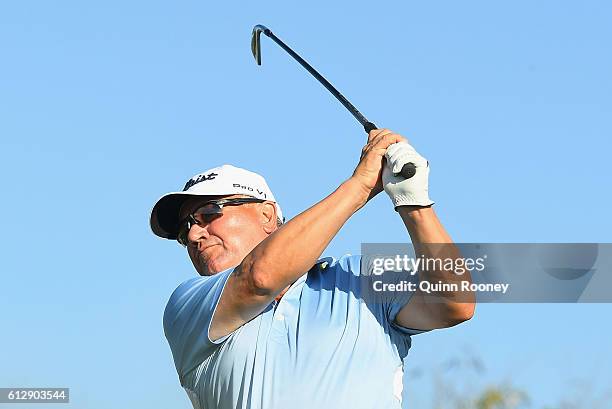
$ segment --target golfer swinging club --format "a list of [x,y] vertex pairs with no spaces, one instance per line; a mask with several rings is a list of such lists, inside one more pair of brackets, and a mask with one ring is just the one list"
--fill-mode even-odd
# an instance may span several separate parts
[[[427,255],[427,243],[453,243],[435,213],[428,195],[428,162],[401,136],[385,128],[371,131],[354,173],[327,197],[284,224],[281,209],[263,177],[249,171],[228,165],[211,169],[190,179],[182,191],[165,195],[154,206],[150,219],[152,231],[161,238],[175,239],[185,247],[199,276],[181,283],[171,296],[165,309],[163,324],[181,384],[196,409],[348,408],[357,409],[401,408],[402,363],[411,345],[411,336],[432,329],[449,327],[470,319],[474,312],[474,302],[457,302],[452,293],[439,294],[441,302],[425,302],[425,294],[415,290],[409,297],[393,299],[386,303],[369,303],[360,296],[361,255],[318,260],[322,252],[347,220],[384,188],[407,229],[417,255]],[[395,174],[409,161],[416,165],[416,175],[407,180]],[[419,270],[419,279],[444,279],[448,276],[427,277]]]

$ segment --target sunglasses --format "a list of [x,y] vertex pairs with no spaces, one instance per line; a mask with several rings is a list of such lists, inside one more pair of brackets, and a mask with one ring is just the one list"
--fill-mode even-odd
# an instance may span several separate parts
[[265,202],[265,200],[254,198],[235,198],[231,199],[222,199],[206,202],[199,206],[195,211],[179,222],[179,227],[177,236],[177,240],[181,245],[186,247],[189,243],[188,238],[188,233],[193,225],[200,225],[211,222],[216,218],[222,215],[224,206],[235,206],[250,203],[260,203]]

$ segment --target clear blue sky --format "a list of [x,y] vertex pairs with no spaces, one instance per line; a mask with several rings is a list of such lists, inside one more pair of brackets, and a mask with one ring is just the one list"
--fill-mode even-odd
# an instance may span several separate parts
[[[255,66],[248,44],[253,24],[266,24],[324,74],[373,122],[404,134],[431,163],[430,192],[442,221],[457,242],[611,242],[609,162],[612,130],[612,7],[608,1],[545,1],[337,2],[176,2],[110,1],[19,1],[0,4],[0,165],[3,225],[0,297],[0,387],[70,386],[74,409],[190,407],[186,395],[180,388],[160,323],[165,302],[177,284],[195,274],[181,246],[152,236],[147,225],[150,208],[161,194],[181,187],[190,175],[226,162],[264,173],[289,218],[331,192],[354,169],[365,135],[355,120],[312,78],[271,41],[263,38],[263,67]],[[406,408],[426,407],[431,398],[430,378],[449,358],[477,355],[488,369],[478,378],[482,385],[512,379],[532,395],[537,406],[571,395],[577,382],[593,383],[597,393],[612,383],[612,332],[608,326],[612,305],[481,305],[473,320],[456,328],[415,337],[408,365]],[[348,222],[324,254],[358,253],[361,242],[395,242],[408,239],[386,196],[381,195]],[[458,371],[458,384],[468,376]]]

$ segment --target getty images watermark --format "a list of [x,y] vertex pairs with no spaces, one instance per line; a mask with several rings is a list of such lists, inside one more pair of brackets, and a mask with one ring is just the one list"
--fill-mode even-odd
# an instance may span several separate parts
[[[486,254],[481,257],[475,258],[427,257],[423,255],[416,257],[397,254],[393,257],[373,257],[371,271],[374,276],[381,276],[386,272],[404,272],[412,276],[416,275],[419,271],[426,272],[433,272],[449,274],[453,274],[457,276],[463,276],[467,273],[473,272],[481,272],[485,270]],[[440,292],[500,292],[505,294],[510,287],[510,283],[475,283],[468,279],[446,281],[442,279],[434,280],[423,278],[416,282],[408,280],[401,280],[397,282],[388,283],[381,279],[372,281],[372,288],[375,292],[396,291],[406,291],[413,292],[418,290],[424,293],[429,294]]]
[[421,244],[416,252],[410,243],[364,243],[362,247],[360,296],[366,301],[380,303],[406,302],[416,291],[424,296],[426,301],[435,302],[450,298],[457,302],[535,303],[540,302],[612,302],[612,243],[554,243],[550,244],[520,243],[501,244],[493,243]]

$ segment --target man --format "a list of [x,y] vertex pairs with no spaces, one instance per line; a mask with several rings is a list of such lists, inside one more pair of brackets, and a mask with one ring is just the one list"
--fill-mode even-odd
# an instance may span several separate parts
[[[192,262],[200,276],[183,282],[171,296],[164,314],[164,330],[171,348],[179,379],[196,409],[231,408],[313,408],[326,406],[336,408],[401,408],[402,362],[410,347],[410,336],[428,330],[452,326],[472,318],[474,302],[458,302],[451,294],[439,293],[440,303],[425,302],[425,295],[416,290],[411,297],[395,298],[381,302],[366,301],[361,295],[360,256],[316,260],[348,218],[384,189],[390,196],[409,233],[418,255],[428,255],[427,243],[452,243],[450,238],[435,215],[428,194],[428,163],[399,134],[383,129],[371,131],[353,175],[327,197],[280,227],[281,210],[263,177],[245,170],[226,165],[197,175],[188,182],[183,192],[171,193],[161,198],[152,210],[151,227],[158,236],[177,240],[186,246]],[[394,174],[407,162],[416,163],[417,171],[413,178],[406,180]],[[449,279],[432,273],[432,278]]]

